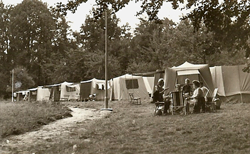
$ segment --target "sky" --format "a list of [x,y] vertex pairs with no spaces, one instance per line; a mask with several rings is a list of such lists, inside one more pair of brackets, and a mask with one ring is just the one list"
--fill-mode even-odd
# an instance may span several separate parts
[[[92,8],[95,3],[95,0],[88,0],[88,2],[86,3],[82,3],[74,14],[70,12],[69,11],[66,17],[67,21],[70,21],[69,25],[70,25],[72,30],[74,31],[78,31],[80,30],[80,26],[84,23],[86,16],[87,15],[89,15]],[[135,3],[135,1],[131,1],[126,7],[119,11],[118,11],[116,15],[120,19],[119,26],[125,25],[127,22],[131,27],[132,32],[135,28],[138,23],[139,25],[139,20],[135,13],[140,10],[140,3]],[[158,18],[162,19],[166,17],[173,20],[175,22],[179,22],[182,15],[188,13],[188,11],[187,10],[183,11],[177,10],[172,9],[171,4],[169,3],[164,3],[158,14]],[[55,6],[56,3],[59,2],[66,4],[68,0],[40,0],[44,2],[45,2],[50,6]],[[15,5],[22,2],[22,0],[2,0],[4,4],[11,4]],[[145,13],[144,15],[140,16],[141,17],[145,18],[146,17]]]

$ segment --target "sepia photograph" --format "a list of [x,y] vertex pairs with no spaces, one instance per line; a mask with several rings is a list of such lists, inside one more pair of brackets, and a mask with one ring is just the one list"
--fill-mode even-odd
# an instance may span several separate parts
[[250,154],[250,148],[250,1],[230,0],[0,0],[0,134],[0,154]]

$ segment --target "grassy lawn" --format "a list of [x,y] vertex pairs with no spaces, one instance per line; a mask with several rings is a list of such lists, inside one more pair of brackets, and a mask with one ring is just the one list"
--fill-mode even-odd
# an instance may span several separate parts
[[[130,154],[139,153],[162,153],[185,154],[189,153],[196,154],[204,154],[223,153],[227,154],[234,153],[241,154],[250,153],[250,140],[249,136],[250,130],[250,104],[222,104],[221,109],[215,113],[208,113],[194,114],[185,116],[181,115],[153,116],[154,105],[144,102],[140,105],[136,105],[128,104],[128,102],[111,102],[110,105],[114,111],[108,116],[106,118],[87,122],[79,126],[79,128],[71,132],[71,138],[62,141],[44,151],[39,151],[39,147],[33,147],[31,150],[37,153],[54,153],[67,154],[73,152],[73,145],[75,145],[75,154],[90,153],[94,154],[99,153],[117,154],[118,153]],[[75,105],[79,107],[88,107],[103,108],[103,102],[88,102],[86,103],[73,103],[70,105]]]
[[43,125],[48,124],[49,122],[69,116],[70,116],[70,113],[68,109],[63,105],[54,105],[49,103],[41,102],[40,103],[36,102],[32,103],[28,102],[17,102],[13,103],[9,102],[2,102],[4,101],[0,102],[0,141],[5,137],[11,135],[15,135],[19,134],[36,129]]

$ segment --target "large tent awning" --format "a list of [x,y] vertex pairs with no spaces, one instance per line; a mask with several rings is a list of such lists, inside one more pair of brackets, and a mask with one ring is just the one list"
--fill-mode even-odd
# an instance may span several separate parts
[[185,70],[183,71],[177,71],[177,75],[179,76],[184,75],[190,75],[199,74],[201,73],[197,70]]

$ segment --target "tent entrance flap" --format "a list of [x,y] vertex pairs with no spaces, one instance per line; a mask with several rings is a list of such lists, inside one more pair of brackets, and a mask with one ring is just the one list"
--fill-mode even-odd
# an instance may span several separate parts
[[197,70],[184,70],[182,71],[177,71],[177,75],[179,76],[186,75],[192,75],[199,74],[201,73]]

